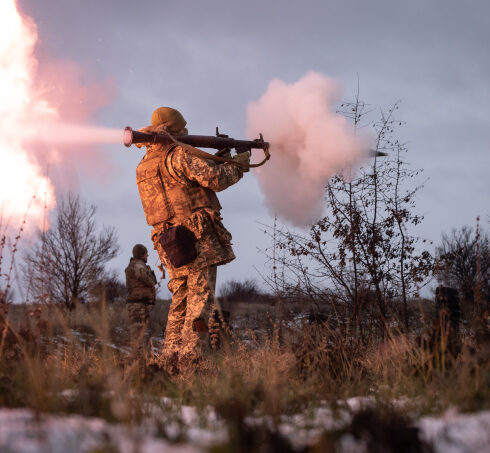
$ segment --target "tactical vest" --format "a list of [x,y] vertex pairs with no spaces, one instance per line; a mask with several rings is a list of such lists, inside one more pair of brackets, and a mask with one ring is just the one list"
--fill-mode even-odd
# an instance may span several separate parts
[[[156,286],[156,280],[150,268],[145,264],[139,260],[132,258],[128,266],[125,270],[126,280],[126,286],[128,290],[128,294],[127,301],[136,301],[147,300],[154,301],[156,294],[155,284]],[[137,276],[137,274],[141,274],[142,273],[146,276],[145,281],[142,282]],[[151,280],[155,281],[153,285],[150,284]],[[140,268],[138,273],[138,267]]]
[[175,145],[162,146],[155,150],[140,162],[136,170],[136,179],[143,207],[148,225],[154,225],[164,222],[172,221],[178,223],[188,218],[196,210],[200,208],[208,208],[219,211],[221,206],[216,195],[212,190],[203,187],[196,182],[178,179],[171,174],[167,167],[167,159],[176,146]]

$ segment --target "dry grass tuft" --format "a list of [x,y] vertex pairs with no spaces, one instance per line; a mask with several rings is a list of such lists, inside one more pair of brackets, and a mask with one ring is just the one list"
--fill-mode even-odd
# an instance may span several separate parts
[[[409,418],[428,412],[440,412],[452,405],[468,411],[488,408],[490,400],[490,379],[489,342],[477,338],[470,329],[456,337],[444,321],[424,327],[418,335],[393,332],[383,338],[373,336],[359,341],[340,325],[327,320],[311,323],[296,313],[279,313],[274,306],[263,305],[264,315],[253,331],[242,327],[246,322],[233,312],[231,326],[221,334],[214,353],[196,369],[191,369],[176,376],[168,376],[154,364],[143,370],[128,358],[128,318],[123,304],[107,305],[102,301],[97,304],[76,307],[73,311],[50,305],[12,306],[0,329],[0,407],[30,407],[38,412],[60,412],[102,417],[112,422],[139,424],[144,420],[153,419],[162,436],[174,441],[183,440],[185,428],[179,414],[168,407],[168,397],[177,405],[186,404],[196,407],[203,415],[211,408],[227,423],[230,440],[220,451],[254,451],[233,449],[246,433],[259,442],[282,445],[283,451],[297,451],[277,433],[281,417],[328,404],[335,409],[340,399],[361,395],[372,396],[379,402],[376,414],[371,413],[353,421],[349,433],[362,439],[372,423],[393,422],[391,430],[410,437]],[[153,334],[161,337],[168,303],[164,302],[152,313]],[[336,442],[344,431],[326,433],[314,451],[332,451],[321,446]],[[249,416],[266,417],[269,422],[252,433],[246,421]],[[396,408],[397,418],[382,407],[390,402],[403,400],[405,404]],[[395,433],[393,439],[379,438],[371,441],[383,444],[397,438]],[[172,424],[183,428],[176,434],[167,428]]]

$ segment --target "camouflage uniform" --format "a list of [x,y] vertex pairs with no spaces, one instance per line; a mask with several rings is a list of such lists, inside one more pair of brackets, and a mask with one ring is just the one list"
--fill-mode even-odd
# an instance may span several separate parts
[[126,277],[126,284],[128,291],[127,306],[130,322],[130,333],[132,353],[134,357],[145,357],[149,339],[148,329],[149,311],[155,300],[156,292],[155,286],[157,281],[154,273],[143,259],[132,257],[128,266],[125,271]]
[[[213,308],[217,266],[228,263],[235,258],[231,245],[231,235],[222,224],[220,214],[221,206],[215,193],[223,190],[239,181],[243,174],[242,169],[232,164],[217,165],[213,162],[198,158],[181,146],[156,144],[147,146],[147,152],[137,168],[137,181],[141,199],[148,224],[153,226],[152,240],[162,262],[169,274],[170,280],[168,287],[172,294],[172,301],[169,312],[162,354],[167,358],[179,356],[179,362],[182,364],[201,356],[209,347],[208,321]],[[185,225],[196,237],[197,258],[190,263],[177,268],[173,267],[159,243],[159,237],[166,225],[172,226]]]

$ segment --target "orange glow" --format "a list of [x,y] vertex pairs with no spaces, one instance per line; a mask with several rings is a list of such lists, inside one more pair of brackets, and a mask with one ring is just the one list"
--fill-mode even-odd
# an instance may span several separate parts
[[48,120],[56,116],[56,109],[45,100],[36,95],[33,83],[37,62],[34,56],[34,49],[37,39],[37,30],[33,21],[20,15],[15,0],[1,0],[0,5],[0,216],[3,227],[7,222],[14,227],[18,227],[27,213],[28,225],[42,227],[44,206],[51,210],[56,204],[53,184],[45,175],[46,171],[42,169],[36,161],[35,157],[23,143],[22,139],[30,134],[31,121],[33,117]]

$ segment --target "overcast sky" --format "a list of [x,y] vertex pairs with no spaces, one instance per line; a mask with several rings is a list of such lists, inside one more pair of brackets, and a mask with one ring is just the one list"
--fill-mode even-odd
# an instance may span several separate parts
[[[100,79],[113,78],[118,88],[113,102],[96,116],[98,124],[121,128],[127,125],[138,128],[148,124],[153,110],[160,105],[172,106],[180,110],[187,120],[190,133],[213,134],[216,127],[236,138],[244,137],[246,105],[261,96],[273,77],[293,83],[311,69],[337,79],[347,100],[355,94],[359,74],[361,97],[374,106],[385,109],[400,99],[399,119],[407,121],[400,138],[409,142],[408,160],[417,168],[423,168],[428,181],[419,195],[418,210],[426,217],[416,234],[437,242],[442,232],[466,224],[475,225],[476,215],[481,215],[487,228],[489,219],[490,115],[490,4],[489,0],[463,2],[459,1],[328,0],[295,2],[289,1],[231,1],[83,0],[19,0],[20,8],[37,22],[40,43],[39,54],[74,61]],[[86,200],[97,205],[99,222],[118,227],[123,252],[112,264],[122,274],[134,243],[141,242],[151,249],[150,228],[146,225],[135,182],[135,169],[143,151],[110,145],[100,151],[112,161],[115,171],[102,183],[81,173],[72,187]],[[257,250],[268,245],[259,223],[272,223],[253,175],[247,174],[241,182],[221,194],[224,222],[233,235],[237,260],[219,269],[218,285],[229,279],[260,278],[259,273],[265,272],[264,259]],[[149,264],[154,265],[158,259],[153,254]]]

